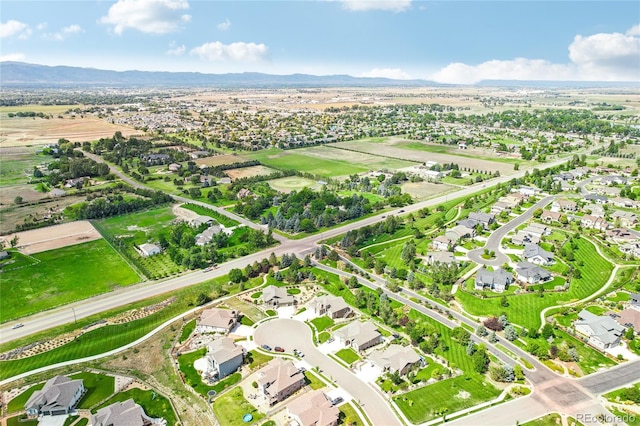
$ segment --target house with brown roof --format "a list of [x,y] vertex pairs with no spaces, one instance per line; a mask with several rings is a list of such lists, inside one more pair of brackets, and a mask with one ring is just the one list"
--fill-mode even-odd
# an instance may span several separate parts
[[397,373],[401,375],[404,375],[420,366],[424,363],[423,359],[412,347],[399,345],[395,344],[391,344],[385,348],[373,352],[367,357],[371,362],[378,366],[384,371],[391,373]]
[[354,321],[348,325],[337,330],[333,334],[336,339],[345,346],[351,347],[357,351],[362,351],[383,342],[384,338],[373,323],[367,322]]
[[294,422],[289,424],[296,424],[299,426],[337,426],[339,419],[339,409],[331,403],[329,399],[322,391],[318,389],[297,398],[287,405],[287,413]]
[[216,308],[211,308],[203,311],[196,323],[198,332],[214,332],[227,333],[237,324],[238,314],[235,310]]
[[30,416],[47,415],[56,415],[69,414],[73,409],[84,393],[85,389],[82,379],[73,380],[65,376],[60,375],[54,377],[46,382],[42,389],[34,391],[25,404],[26,413]]
[[153,419],[146,415],[142,407],[136,403],[132,398],[122,402],[117,402],[106,407],[99,409],[96,413],[91,416],[89,426],[153,426],[167,423],[162,419]]
[[635,227],[638,223],[638,218],[637,214],[625,211],[621,211],[617,210],[611,214],[611,218],[615,223],[619,223],[621,227],[627,228],[631,228]]
[[305,377],[302,371],[296,367],[290,360],[286,360],[282,358],[274,358],[264,367],[257,372],[257,381],[259,393],[266,398],[270,405],[273,405],[284,400],[302,388],[305,384]]
[[577,211],[577,204],[575,201],[563,199],[558,199],[554,201],[553,201],[551,210],[557,212],[561,211],[566,212],[573,212]]
[[586,215],[581,218],[581,226],[584,228],[593,229],[597,230],[602,231],[606,230],[609,225],[607,221],[603,218],[590,215]]

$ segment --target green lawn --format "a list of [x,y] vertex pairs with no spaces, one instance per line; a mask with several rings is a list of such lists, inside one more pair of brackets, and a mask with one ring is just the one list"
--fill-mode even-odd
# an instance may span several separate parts
[[39,383],[29,388],[22,393],[18,395],[7,403],[7,412],[10,413],[16,412],[24,410],[24,406],[33,393],[34,392],[43,388],[44,383]]
[[[633,390],[635,387],[634,396],[640,393],[640,381],[631,386],[625,387],[608,393],[603,395],[606,399],[612,402],[619,402],[623,403],[630,400],[627,395],[628,390]],[[632,401],[636,403],[640,403],[640,401]]]
[[[38,420],[36,419],[28,420],[26,419],[26,415],[22,414],[24,415],[20,415],[12,417],[6,419],[6,425],[9,426],[37,426],[38,424]],[[19,420],[24,417],[24,421]]]
[[546,307],[565,303],[585,298],[597,291],[605,284],[612,270],[611,264],[597,254],[594,245],[584,239],[578,239],[578,248],[575,252],[575,263],[582,261],[583,266],[578,266],[583,276],[579,279],[573,278],[568,292],[545,292],[542,298],[536,293],[525,293],[507,296],[509,307],[501,307],[500,302],[500,297],[481,299],[465,291],[457,291],[456,297],[471,315],[488,315],[505,312],[511,322],[521,325],[527,328],[537,328],[541,326],[539,313]]
[[82,379],[86,390],[86,392],[78,404],[78,408],[83,409],[89,409],[114,393],[115,389],[115,381],[114,377],[105,375],[91,373],[89,372],[83,372],[70,376],[71,379]]
[[304,372],[305,378],[305,383],[311,387],[314,390],[322,388],[326,386],[324,382],[318,378],[315,374],[310,371],[306,371]]
[[478,375],[470,376],[463,375],[454,378],[443,380],[396,397],[394,399],[398,406],[411,422],[415,424],[424,422],[446,414],[450,414],[495,398],[500,395],[500,391],[490,384],[484,382]]
[[191,335],[195,329],[196,325],[196,321],[195,319],[186,323],[183,328],[181,334],[179,341],[179,343],[182,343],[186,341]]
[[[253,424],[264,418],[264,414],[261,413],[244,398],[243,392],[240,386],[227,393],[214,401],[213,405],[213,409],[222,426],[237,426]],[[254,417],[251,422],[245,423],[242,418],[246,414],[250,414]]]
[[556,413],[552,413],[547,415],[546,415],[537,419],[524,423],[523,422],[523,426],[557,426],[560,419],[560,415]]
[[350,365],[357,361],[361,359],[361,357],[351,348],[346,348],[338,351],[335,355],[349,365]]
[[321,344],[326,342],[330,337],[330,333],[326,332],[322,332],[318,334],[318,342]]
[[176,219],[171,207],[161,207],[143,211],[116,216],[94,221],[99,225],[101,230],[113,237],[127,235],[132,236],[132,241],[139,245],[151,241],[157,241],[158,236],[165,231],[167,226]]
[[255,350],[247,352],[246,361],[250,364],[248,364],[251,370],[254,370],[270,361],[273,357]]
[[96,409],[110,405],[116,402],[120,402],[132,399],[143,408],[146,414],[153,418],[162,418],[166,420],[168,426],[176,425],[177,421],[177,418],[168,399],[152,390],[145,390],[134,388],[117,394],[105,402],[99,407]]
[[339,416],[339,424],[344,425],[360,426],[364,424],[356,411],[351,404],[342,404],[339,408],[340,413]]
[[85,243],[39,253],[32,255],[41,262],[22,268],[3,272],[0,282],[0,322],[4,322],[109,291],[117,287],[130,285],[141,281],[138,276],[109,245],[105,240],[101,239]]
[[320,317],[314,318],[311,322],[316,328],[318,332],[321,332],[330,327],[334,325],[334,321],[330,318],[326,316],[322,316]]
[[241,380],[241,373],[236,373],[232,374],[215,383],[214,385],[208,385],[203,382],[199,373],[193,366],[194,362],[206,355],[206,348],[202,348],[202,349],[189,353],[178,356],[178,360],[180,371],[184,374],[185,382],[193,388],[197,392],[206,397],[208,391],[213,390],[219,393],[225,389],[235,384]]
[[21,184],[25,184],[29,183],[29,177],[33,175],[34,167],[38,165],[51,163],[54,159],[53,156],[40,153],[37,153],[38,148],[30,147],[13,148],[10,154],[0,151],[2,158],[0,169],[0,186],[4,186]]

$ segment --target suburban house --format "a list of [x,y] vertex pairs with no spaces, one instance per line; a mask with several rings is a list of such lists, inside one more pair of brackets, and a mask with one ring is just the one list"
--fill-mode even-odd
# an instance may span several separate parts
[[382,343],[384,339],[373,323],[367,322],[354,321],[346,326],[339,329],[332,334],[342,345],[351,347],[357,351],[362,351],[378,344]]
[[163,419],[153,419],[146,415],[141,406],[135,403],[132,398],[122,402],[117,402],[106,407],[99,409],[96,413],[92,415],[88,426],[119,426],[123,425],[130,426],[153,426],[165,423]]
[[610,175],[606,176],[603,176],[600,180],[600,184],[603,185],[607,185],[609,186],[619,184],[619,185],[623,185],[627,183],[627,179],[625,177],[617,175]]
[[516,245],[534,244],[538,244],[540,241],[540,235],[534,235],[524,232],[524,230],[519,230],[511,239],[512,243]]
[[85,389],[82,379],[73,380],[65,376],[58,375],[47,381],[41,390],[36,390],[29,398],[25,404],[25,408],[27,415],[31,416],[46,415],[56,415],[69,414],[73,409],[84,393]]
[[521,186],[521,187],[517,189],[517,192],[524,196],[528,197],[535,196],[536,192],[539,191],[534,188],[526,186]]
[[150,153],[152,154],[147,154],[142,157],[143,160],[150,164],[164,164],[170,160],[170,156],[166,154]]
[[582,210],[586,213],[596,217],[600,217],[604,218],[606,215],[606,213],[603,206],[598,204],[589,204],[584,206]]
[[606,196],[598,194],[590,193],[586,195],[583,198],[586,202],[598,204],[603,205],[601,204],[605,204],[608,202],[608,198]]
[[586,310],[582,310],[579,314],[579,320],[574,322],[574,327],[577,332],[588,337],[588,343],[597,348],[603,350],[615,347],[619,344],[621,337],[624,332],[625,328],[616,322],[614,319],[607,315],[603,316],[598,316]]
[[621,227],[630,228],[635,227],[638,223],[638,216],[634,213],[623,211],[616,211],[611,215],[611,219],[617,224],[618,222]]
[[427,252],[426,256],[423,258],[425,263],[430,264],[434,264],[438,263],[443,264],[452,264],[457,262],[452,252],[444,251],[446,252]]
[[435,238],[432,242],[432,246],[434,250],[443,251],[447,251],[452,247],[453,241],[449,238],[446,236],[442,235]]
[[501,268],[498,268],[493,271],[490,271],[483,267],[477,272],[475,282],[475,290],[483,290],[484,288],[488,288],[493,291],[498,292],[502,292],[506,290],[509,284],[513,283],[513,274],[506,271]]
[[249,197],[254,197],[255,195],[253,192],[248,189],[244,188],[241,188],[237,194],[237,199],[243,199]]
[[618,249],[619,247],[620,252],[633,257],[640,257],[640,243],[638,242],[634,242],[632,243],[627,243],[619,245]]
[[225,230],[219,223],[214,225],[210,226],[205,230],[195,236],[195,244],[199,246],[203,246],[211,242],[214,236]]
[[475,231],[473,228],[469,228],[463,225],[457,225],[450,229],[445,232],[445,236],[452,241],[457,242],[463,238],[475,236]]
[[287,293],[287,289],[283,287],[278,287],[271,285],[264,288],[262,292],[262,300],[264,304],[277,308],[283,306],[290,306],[295,304],[295,298],[291,295]]
[[506,204],[511,209],[512,209],[520,205],[523,201],[523,197],[521,194],[517,193],[513,193],[505,196],[499,197],[498,201]]
[[590,215],[586,215],[581,218],[581,225],[583,228],[594,229],[601,231],[606,230],[609,225],[607,221],[602,217],[598,217]]
[[211,226],[215,221],[214,219],[208,216],[200,215],[198,215],[190,220],[190,222],[189,222],[191,226],[197,228],[204,224]]
[[154,244],[150,244],[146,243],[139,246],[138,245],[139,250],[139,254],[143,257],[147,257],[158,254],[161,252],[161,248]]
[[558,199],[553,201],[551,208],[551,210],[557,212],[561,211],[566,212],[577,212],[577,203],[571,200]]
[[612,204],[617,207],[630,208],[638,208],[640,205],[639,201],[632,200],[628,198],[618,197],[617,197],[610,200],[611,204]]
[[634,243],[640,241],[640,232],[629,229],[617,228],[610,230],[606,231],[607,238],[619,244],[628,243]]
[[289,425],[306,426],[338,426],[340,410],[332,404],[330,400],[321,390],[318,389],[299,397],[287,404],[287,414],[294,421],[289,423]]
[[172,163],[168,165],[168,170],[172,172],[178,172],[182,167],[182,165],[178,163]]
[[237,323],[238,316],[237,311],[228,309],[212,308],[203,311],[197,321],[197,330],[200,332],[211,332],[228,333]]
[[471,220],[475,221],[483,226],[484,229],[489,229],[490,225],[495,222],[495,214],[491,214],[480,212],[470,212],[468,218]]
[[526,245],[523,253],[523,257],[529,262],[539,265],[550,265],[554,263],[554,254],[543,249],[537,244],[530,244]]
[[504,211],[510,212],[512,208],[510,204],[500,201],[496,201],[491,208],[491,214],[499,214],[503,212]]
[[233,373],[242,365],[244,358],[244,351],[242,346],[236,345],[233,339],[228,337],[215,340],[209,344],[206,358],[210,371],[214,370],[214,377],[219,380]]
[[627,308],[616,314],[609,313],[619,325],[626,328],[633,327],[635,334],[640,334],[640,310],[632,308]]
[[221,177],[218,182],[221,184],[230,184],[231,182],[231,178],[229,177]]
[[561,213],[559,212],[555,212],[548,210],[544,210],[540,218],[540,220],[548,224],[552,222],[558,222],[560,221]]
[[259,392],[266,398],[270,405],[273,405],[284,400],[288,397],[302,388],[305,384],[305,377],[302,370],[298,369],[290,360],[286,360],[282,358],[273,358],[267,365],[257,372],[257,382]]
[[551,279],[551,273],[545,269],[526,261],[517,263],[516,274],[519,281],[529,284],[535,284],[541,282],[547,281]]
[[395,344],[391,344],[385,348],[373,352],[367,357],[371,362],[378,366],[384,371],[391,373],[397,373],[401,375],[404,375],[425,363],[423,359],[411,346],[403,346]]
[[351,307],[340,297],[329,295],[325,296],[317,297],[310,302],[310,307],[315,314],[319,316],[325,315],[333,319],[340,318],[347,318],[352,312]]

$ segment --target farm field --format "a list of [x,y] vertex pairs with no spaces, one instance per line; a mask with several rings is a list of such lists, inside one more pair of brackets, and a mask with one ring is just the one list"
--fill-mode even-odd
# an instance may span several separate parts
[[122,237],[126,236],[139,245],[147,242],[151,242],[155,238],[176,218],[172,211],[171,207],[164,207],[144,211],[102,219],[96,221],[102,231],[107,233],[112,237]]
[[257,176],[264,176],[276,172],[276,170],[262,165],[239,168],[226,170],[225,173],[233,180],[252,177]]
[[209,157],[201,158],[194,160],[194,161],[198,166],[202,165],[213,166],[219,166],[223,165],[249,161],[251,159],[241,155],[231,154],[233,155],[221,155]]
[[406,193],[418,201],[420,201],[450,192],[459,189],[455,187],[447,184],[440,184],[424,181],[426,182],[409,182],[403,183],[401,187],[403,193]]
[[136,283],[140,280],[137,275],[103,239],[39,253],[32,256],[34,261],[31,265],[16,269],[7,269],[2,272],[3,277],[0,281],[0,322],[4,322],[98,294],[107,292],[117,287]]
[[35,166],[48,164],[53,161],[53,157],[48,155],[38,154],[39,149],[32,147],[6,147],[0,146],[0,186],[14,185],[19,184],[24,184],[28,183],[33,174],[33,170]]
[[[372,144],[361,141],[350,141],[332,144],[328,144],[326,148],[333,148],[371,154],[376,154],[423,163],[430,161],[435,161],[441,164],[446,163],[456,163],[462,168],[492,172],[499,171],[501,175],[506,175],[514,173],[513,164],[495,161],[490,161],[473,157],[467,157],[459,155],[454,155],[449,153],[433,152],[415,149],[414,144],[418,144],[423,145],[418,142],[413,141],[411,145],[385,144]],[[436,145],[436,149],[442,149]]]
[[381,157],[374,154],[365,154],[343,150],[339,151],[324,145],[292,150],[269,149],[249,154],[247,155],[267,166],[283,170],[295,170],[327,177],[345,176],[351,174],[386,168],[393,170],[416,165],[415,161]]
[[[18,207],[13,204],[13,199],[20,193],[14,192],[11,195],[7,194],[3,194],[0,199],[4,199],[8,198],[12,205],[7,206],[3,205],[0,211],[0,216],[1,232],[4,234],[15,231],[17,225],[32,221],[32,217],[41,218],[48,215],[52,212],[56,213],[61,212],[67,207],[80,202],[85,201],[86,197],[80,196],[68,196],[57,198],[53,198],[49,201],[44,200],[40,203],[36,205],[22,205]],[[26,187],[22,185],[20,186],[2,188],[2,192],[8,191],[7,188],[21,188]]]
[[18,237],[18,247],[21,253],[28,255],[51,250],[83,243],[95,240],[102,238],[97,230],[93,227],[89,221],[82,220],[41,228],[19,232],[15,234],[3,237],[5,241],[10,241],[13,237]]
[[272,188],[278,191],[285,193],[289,193],[293,191],[298,191],[306,187],[315,190],[319,190],[321,185],[315,181],[311,179],[295,176],[290,176],[292,177],[287,177],[275,179],[267,181]]

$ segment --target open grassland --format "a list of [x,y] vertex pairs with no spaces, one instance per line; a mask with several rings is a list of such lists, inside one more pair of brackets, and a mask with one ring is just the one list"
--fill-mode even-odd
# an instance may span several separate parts
[[262,165],[246,167],[226,170],[225,173],[233,180],[244,178],[248,178],[258,176],[264,176],[269,175],[277,171],[276,170]]
[[38,262],[24,267],[3,272],[0,282],[0,322],[4,322],[112,290],[117,287],[129,285],[139,281],[139,277],[103,239],[71,246],[32,255]]
[[[37,355],[22,359],[9,361],[0,361],[0,381],[28,371],[65,361],[74,360],[106,352],[123,346],[134,341],[143,336],[167,320],[176,316],[194,306],[194,302],[201,293],[216,297],[222,292],[237,293],[239,289],[238,285],[229,286],[227,275],[189,287],[174,293],[177,300],[156,313],[140,319],[126,323],[101,327],[86,333],[73,341],[57,348]],[[3,345],[0,350],[5,351],[37,341],[43,341],[74,330],[125,310],[141,308],[167,299],[167,294],[153,298],[78,321],[78,325],[68,324],[24,339],[13,341]],[[262,278],[258,277],[245,283],[246,290],[262,283]]]
[[143,408],[145,413],[152,418],[162,418],[166,420],[166,426],[172,426],[177,423],[177,419],[172,407],[168,399],[152,390],[144,390],[137,388],[132,389],[118,393],[108,400],[99,406],[96,410],[112,404],[116,402],[121,402],[132,399]]
[[288,193],[294,191],[299,191],[304,188],[309,188],[315,190],[320,189],[320,185],[315,181],[311,179],[295,176],[290,177],[286,177],[267,181],[270,186],[274,189],[281,192]]
[[[394,158],[423,163],[430,161],[435,161],[440,164],[449,163],[456,163],[462,168],[468,168],[474,170],[478,170],[492,173],[498,171],[503,175],[514,173],[513,164],[492,160],[481,159],[473,156],[466,157],[458,153],[444,153],[438,152],[442,148],[438,145],[429,145],[414,141],[408,142],[406,146],[401,143],[385,144],[371,144],[364,141],[350,141],[327,145],[327,147],[339,148],[343,151],[355,151],[361,153],[381,155],[387,157]],[[435,152],[416,148],[423,146],[423,145],[428,147],[435,146]]]
[[456,297],[466,311],[473,315],[484,316],[493,315],[505,311],[510,321],[530,329],[541,327],[540,312],[546,307],[563,304],[583,299],[598,291],[606,282],[612,271],[612,265],[606,260],[599,256],[593,244],[582,238],[578,240],[578,248],[574,253],[576,263],[582,262],[584,266],[579,266],[581,273],[581,279],[573,278],[568,292],[545,292],[541,298],[537,293],[525,293],[517,295],[507,295],[508,307],[501,306],[499,294],[495,297],[482,299],[464,291],[457,292]]
[[[48,215],[52,212],[61,212],[67,207],[74,204],[85,201],[87,197],[74,195],[57,198],[53,198],[49,201],[43,199],[39,204],[15,206],[12,200],[20,193],[7,194],[7,188],[20,188],[25,186],[17,186],[15,187],[8,187],[2,188],[0,199],[9,200],[12,205],[6,206],[3,204],[0,210],[0,233],[5,234],[15,231],[17,225],[32,221],[34,216],[36,218],[41,218]],[[30,193],[34,189],[30,189]]]
[[166,230],[167,226],[176,218],[172,211],[171,207],[162,207],[134,213],[106,218],[95,221],[99,226],[101,230],[116,238],[125,236],[130,239],[138,245],[148,242],[157,242],[157,237]]
[[45,165],[53,161],[53,157],[38,152],[39,150],[33,147],[6,147],[0,146],[0,186],[23,184],[30,182],[33,175],[34,167],[41,165]]
[[269,149],[248,154],[252,159],[256,159],[266,166],[281,170],[294,170],[327,177],[342,176],[385,168],[392,170],[416,165],[415,161],[381,157],[373,154],[365,154],[333,149],[326,146],[317,146],[292,150]]
[[193,161],[198,165],[218,166],[236,163],[242,162],[246,162],[251,159],[242,155],[231,154],[229,155],[221,155],[197,159]]
[[[255,424],[265,416],[244,398],[242,387],[237,387],[214,401],[213,405],[213,409],[221,425],[226,426],[235,426]],[[244,414],[251,414],[253,418],[248,422],[243,421]]]

